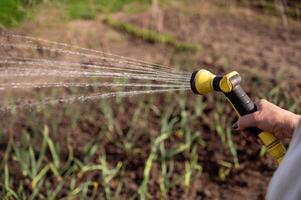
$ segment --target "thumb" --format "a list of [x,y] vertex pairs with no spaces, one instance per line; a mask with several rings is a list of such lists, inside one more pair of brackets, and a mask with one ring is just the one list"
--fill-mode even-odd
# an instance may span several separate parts
[[259,118],[259,112],[256,112],[240,117],[237,122],[237,126],[238,126],[237,130],[244,130],[250,127],[257,127],[259,123],[260,119],[259,120],[260,116]]

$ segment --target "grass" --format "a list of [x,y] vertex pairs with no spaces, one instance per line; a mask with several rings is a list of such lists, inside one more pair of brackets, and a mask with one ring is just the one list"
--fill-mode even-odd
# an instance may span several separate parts
[[149,29],[144,28],[140,28],[131,24],[117,21],[110,17],[106,17],[104,20],[105,23],[110,26],[114,28],[125,32],[134,37],[139,38],[152,43],[159,43],[166,44],[172,46],[178,50],[185,51],[190,51],[195,52],[200,49],[200,46],[194,43],[187,42],[179,40],[172,36],[168,34],[164,33],[159,33]]
[[81,19],[88,20],[95,19],[97,15],[98,11],[94,4],[94,1],[75,0],[71,1],[70,0],[68,1],[62,1],[62,5],[65,7],[67,12],[71,19]]
[[60,0],[51,2],[40,0],[0,0],[0,25],[6,27],[16,27],[23,21],[34,16],[36,8],[39,4],[43,3],[54,4],[58,4],[61,8],[65,10],[70,19],[78,19],[91,20],[96,18],[99,13],[110,13],[119,11],[132,12],[142,11],[149,7],[151,3],[151,0]]
[[41,2],[41,0],[34,0],[30,1],[22,0],[1,0],[0,3],[0,25],[7,27],[14,27],[20,24],[24,19],[25,18],[27,18],[31,16],[33,11],[33,8]]

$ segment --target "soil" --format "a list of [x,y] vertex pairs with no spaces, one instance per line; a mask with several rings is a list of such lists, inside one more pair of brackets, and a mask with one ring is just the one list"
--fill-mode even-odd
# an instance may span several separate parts
[[[120,33],[102,23],[102,15],[96,21],[58,21],[54,16],[59,14],[56,9],[48,9],[47,18],[42,17],[26,22],[17,31],[25,34],[62,42],[76,44],[80,46],[112,52],[119,55],[140,58],[167,65],[182,62],[181,69],[190,70],[194,67],[204,66],[214,71],[220,71],[241,70],[244,75],[249,74],[265,79],[273,84],[277,76],[281,76],[286,80],[294,79],[297,85],[297,96],[300,91],[301,43],[301,24],[297,21],[289,20],[289,24],[285,27],[279,18],[263,15],[246,8],[235,7],[221,8],[204,2],[193,1],[184,8],[177,4],[163,9],[163,25],[161,31],[170,33],[176,37],[188,41],[197,42],[202,46],[202,50],[193,56],[193,61],[185,61],[186,54],[177,52],[171,47],[160,44],[149,44],[142,40],[133,38],[124,33]],[[234,134],[233,139],[237,145],[240,164],[240,168],[232,170],[224,182],[220,180],[218,174],[219,166],[216,161],[220,159],[227,160],[232,156],[221,147],[218,135],[212,132],[207,124],[202,124],[203,138],[207,144],[206,148],[198,148],[199,161],[203,168],[202,175],[191,184],[191,190],[187,193],[180,187],[176,187],[169,191],[167,199],[264,199],[269,181],[276,167],[269,158],[260,159],[258,155],[259,148],[242,139],[241,135]],[[136,146],[146,150],[140,156],[127,154],[117,149],[114,145],[104,142],[108,160],[113,166],[119,161],[128,161],[127,174],[124,180],[126,184],[121,194],[125,199],[136,192],[142,177],[145,160],[149,152],[150,142],[149,138],[140,138]],[[80,130],[74,134],[75,138],[74,145],[79,146],[78,156],[82,155],[80,147],[87,137],[96,136],[102,126],[84,121],[79,123]],[[152,27],[151,12],[129,14],[119,13],[113,15],[114,18],[143,27]],[[157,177],[159,166],[155,163],[152,170],[149,190],[155,199],[160,199],[160,191]],[[154,131],[159,130],[156,115],[150,116],[149,129]],[[180,155],[175,162],[175,170],[182,174],[183,168],[183,159]],[[120,117],[121,125],[128,120]],[[99,120],[103,121],[101,115],[97,115]]]

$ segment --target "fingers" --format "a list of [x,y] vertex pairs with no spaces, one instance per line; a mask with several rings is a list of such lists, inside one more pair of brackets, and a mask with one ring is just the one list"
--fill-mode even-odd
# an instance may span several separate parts
[[255,102],[255,104],[257,108],[257,110],[261,110],[266,106],[269,104],[271,104],[271,103],[264,99],[260,99],[260,100]]
[[262,121],[264,116],[262,112],[267,107],[269,103],[267,100],[262,99],[255,103],[258,111],[255,112],[241,117],[242,118],[239,118],[237,122],[232,125],[232,129],[236,131],[242,131],[242,133],[247,139],[253,143],[257,143],[257,137],[255,136],[247,130],[248,128],[253,127],[257,127],[260,125],[262,125]]
[[255,136],[247,130],[243,130],[245,131],[242,131],[243,135],[250,141],[255,144],[256,142],[257,144],[257,140],[256,136]]
[[257,112],[252,113],[241,117],[237,122],[237,130],[244,130],[250,127],[257,127],[260,121],[260,112],[257,111]]
[[255,103],[257,108],[257,111],[253,113],[240,117],[237,123],[237,130],[244,130],[250,127],[257,127],[260,125],[262,125],[262,123],[264,120],[264,114],[263,114],[270,103],[266,100],[265,99],[261,99]]
[[259,122],[260,122],[260,112],[257,111],[257,112],[252,113],[241,117],[237,122],[232,125],[232,129],[238,131],[242,131],[242,133],[247,139],[253,143],[257,143],[257,139],[256,136],[255,136],[246,129],[252,127],[257,127]]
[[255,144],[256,142],[257,144],[257,138],[251,133],[247,130],[243,130],[245,131],[242,131],[242,135],[250,141]]
[[288,138],[288,134],[287,136],[284,131],[278,131],[280,132],[276,131],[278,132],[274,132],[275,137],[280,138],[278,139],[283,139]]

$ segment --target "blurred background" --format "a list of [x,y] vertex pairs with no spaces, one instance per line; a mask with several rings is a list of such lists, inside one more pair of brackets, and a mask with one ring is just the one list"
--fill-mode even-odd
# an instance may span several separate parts
[[[271,159],[267,157],[264,149],[245,140],[240,134],[231,131],[231,125],[237,119],[231,107],[222,95],[214,94],[203,97],[186,92],[179,92],[107,99],[83,103],[79,102],[71,104],[51,105],[38,109],[19,111],[3,116],[0,123],[0,196],[4,199],[263,199],[270,179],[276,167]],[[301,82],[300,78],[301,66],[301,3],[297,0],[211,0],[57,0],[0,0],[0,29],[16,33],[113,53],[118,55],[141,59],[164,65],[171,66],[178,70],[192,72],[196,69],[205,68],[217,74],[236,70],[241,74],[243,87],[254,100],[264,98],[284,108],[297,113],[301,113]],[[44,96],[39,90],[33,90],[35,96]]]

